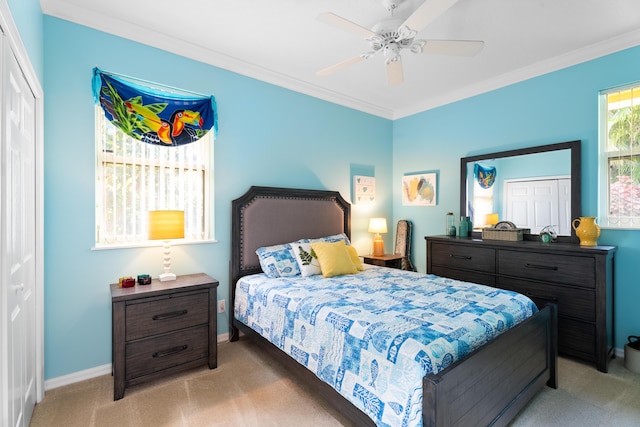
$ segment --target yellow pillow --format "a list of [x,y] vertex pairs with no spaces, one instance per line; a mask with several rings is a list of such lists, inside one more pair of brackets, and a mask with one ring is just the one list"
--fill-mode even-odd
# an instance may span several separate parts
[[357,273],[357,269],[354,265],[352,261],[346,245],[344,241],[339,241],[337,242],[320,242],[312,243],[312,248],[316,255],[321,268],[322,274],[325,278],[341,275]]
[[354,265],[358,271],[362,271],[365,269],[364,268],[356,250],[355,247],[351,246],[346,246],[348,252],[351,258],[351,260]]

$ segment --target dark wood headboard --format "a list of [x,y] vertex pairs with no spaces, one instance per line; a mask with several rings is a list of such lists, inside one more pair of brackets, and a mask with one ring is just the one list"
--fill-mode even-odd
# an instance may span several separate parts
[[246,275],[262,272],[255,250],[261,247],[291,242],[304,238],[316,238],[341,233],[345,233],[350,239],[350,204],[343,199],[339,192],[334,191],[252,186],[244,195],[232,201],[232,222],[230,284],[231,305],[229,310],[231,333],[233,338],[233,304],[235,297],[235,285],[238,279]]

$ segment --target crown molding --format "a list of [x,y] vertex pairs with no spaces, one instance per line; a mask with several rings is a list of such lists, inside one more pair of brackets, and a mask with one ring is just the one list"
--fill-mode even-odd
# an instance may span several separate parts
[[544,61],[450,92],[444,95],[431,98],[423,102],[407,108],[394,110],[351,97],[310,84],[293,77],[203,47],[175,37],[170,37],[157,31],[133,25],[127,22],[102,15],[63,0],[40,0],[43,13],[81,25],[147,45],[245,76],[346,107],[391,120],[402,118],[481,94],[571,66],[628,48],[640,45],[640,30],[635,31]]
[[136,26],[124,21],[96,13],[86,8],[80,8],[63,0],[41,0],[41,7],[45,14],[100,31],[137,42],[204,63],[248,77],[327,101],[384,118],[392,119],[393,114],[392,110],[310,84],[282,73],[277,72],[197,45],[153,30]]
[[605,56],[617,52],[640,45],[640,30],[636,30],[617,37],[613,38],[543,61],[513,71],[479,83],[461,88],[440,97],[431,98],[427,101],[406,109],[396,111],[392,119],[397,119],[405,117],[488,92],[520,82]]

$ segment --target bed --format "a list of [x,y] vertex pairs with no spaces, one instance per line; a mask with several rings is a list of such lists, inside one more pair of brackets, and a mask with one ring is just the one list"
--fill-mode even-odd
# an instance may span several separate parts
[[[557,360],[556,311],[553,304],[542,308],[463,357],[422,378],[418,416],[423,426],[480,425],[506,425],[543,386],[557,387]],[[248,281],[264,282],[261,265],[256,252],[258,248],[306,239],[313,239],[339,235],[350,237],[350,205],[336,192],[330,191],[264,187],[251,187],[245,194],[232,202],[232,250],[230,272],[230,294],[232,302],[230,313],[230,340],[236,341],[241,331],[259,343],[262,349],[269,352],[357,425],[370,426],[387,424],[382,418],[372,417],[370,409],[353,403],[322,379],[323,375],[305,368],[301,362],[283,352],[281,343],[274,344],[258,332],[253,320],[249,320],[236,309],[246,304],[247,298],[236,288],[239,280],[243,285]],[[417,273],[394,271],[385,268],[371,267],[356,276],[382,273],[387,279],[400,280],[399,275],[417,275]],[[431,277],[436,282],[448,279]]]

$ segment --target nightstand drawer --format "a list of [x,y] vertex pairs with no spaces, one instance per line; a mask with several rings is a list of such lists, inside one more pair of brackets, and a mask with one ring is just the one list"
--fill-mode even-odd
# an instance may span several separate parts
[[499,274],[504,275],[523,277],[535,280],[575,285],[583,287],[595,288],[595,267],[593,258],[552,254],[522,252],[500,250],[498,256]]
[[126,344],[126,369],[125,378],[128,380],[158,371],[201,359],[206,359],[208,355],[208,325],[196,327]]
[[186,295],[174,296],[166,296],[156,299],[140,300],[126,305],[126,341],[128,341],[208,323],[209,310],[208,301],[208,292],[199,292]]
[[441,265],[449,267],[470,270],[487,273],[495,273],[495,250],[486,248],[477,248],[466,245],[448,244],[433,243],[431,253],[427,254],[431,257],[431,263],[434,265]]

